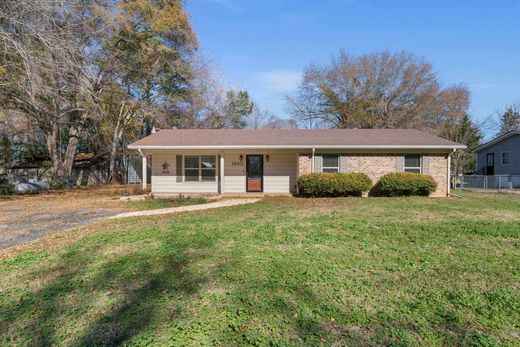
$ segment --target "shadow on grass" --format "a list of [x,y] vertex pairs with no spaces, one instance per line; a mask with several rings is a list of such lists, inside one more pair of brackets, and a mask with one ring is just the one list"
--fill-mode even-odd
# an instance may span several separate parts
[[[63,328],[60,324],[67,323],[82,324],[83,333],[69,342],[75,345],[119,345],[146,329],[153,318],[160,301],[164,296],[193,297],[204,282],[204,278],[190,272],[190,263],[196,261],[198,256],[193,255],[193,246],[202,248],[210,246],[207,242],[192,243],[188,242],[171,245],[169,239],[163,246],[170,250],[156,257],[143,256],[140,252],[125,255],[97,266],[95,262],[96,252],[101,251],[101,245],[85,250],[74,249],[63,255],[59,264],[51,271],[57,276],[40,289],[20,295],[19,299],[4,306],[5,310],[0,323],[0,343],[11,341],[11,335],[16,343],[34,345],[51,345],[64,342]],[[100,298],[110,302],[97,313],[89,312]],[[189,255],[185,254],[188,248],[192,249]],[[22,335],[25,341],[17,340]]]
[[[236,207],[206,214],[177,219],[174,227],[112,234],[81,241],[70,247],[44,275],[36,273],[34,278],[49,277],[40,289],[18,295],[20,300],[3,300],[0,315],[0,344],[41,345],[61,344],[84,345],[119,345],[162,334],[177,334],[175,323],[183,319],[185,324],[180,335],[195,344],[197,338],[209,336],[210,344],[233,345],[249,344],[256,345],[365,345],[414,344],[412,339],[421,336],[417,329],[425,329],[422,334],[434,336],[444,344],[460,344],[484,336],[478,335],[478,326],[470,326],[465,319],[448,310],[453,305],[432,291],[431,295],[417,296],[423,292],[430,294],[427,288],[414,293],[412,288],[403,287],[411,297],[412,305],[389,303],[383,307],[366,306],[358,302],[360,288],[371,289],[376,297],[379,291],[394,290],[398,283],[392,278],[375,278],[369,283],[363,281],[364,277],[339,280],[335,278],[351,266],[338,256],[338,263],[325,261],[332,254],[347,256],[328,247],[326,252],[309,247],[295,254],[302,242],[317,236],[309,246],[322,244],[328,237],[329,221],[320,230],[314,222],[307,226],[293,225],[280,230],[278,222],[287,218],[281,211],[273,222],[271,209],[259,210],[257,205]],[[492,235],[515,235],[517,224],[508,223],[492,228],[479,222],[458,221],[444,224],[418,224],[407,227],[425,233],[440,225],[449,233],[484,233]],[[242,214],[253,213],[246,222],[236,223],[237,210]],[[198,311],[199,295],[208,295],[205,300],[211,304]],[[368,271],[381,265],[379,260],[367,258]],[[212,291],[211,296],[200,291],[207,283]],[[305,219],[310,222],[331,216],[321,215]],[[304,238],[292,240],[297,227]],[[500,296],[498,302],[515,302]],[[127,247],[122,254],[117,252],[117,247]],[[346,291],[358,288],[350,295]],[[275,246],[284,245],[282,251]],[[403,269],[404,276],[411,274]],[[452,341],[444,339],[452,335]]]

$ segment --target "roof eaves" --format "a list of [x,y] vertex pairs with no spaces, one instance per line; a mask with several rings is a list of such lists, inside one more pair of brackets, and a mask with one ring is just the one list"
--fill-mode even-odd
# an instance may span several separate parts
[[520,135],[520,131],[511,131],[509,132],[499,136],[494,139],[491,140],[476,148],[473,152],[478,152],[482,150],[492,146],[515,135]]
[[159,145],[144,145],[132,144],[127,147],[130,149],[239,149],[254,148],[263,149],[261,148],[270,149],[306,149],[310,148],[323,149],[463,149],[468,148],[464,145],[455,144],[451,145],[375,145],[199,145],[193,146]]

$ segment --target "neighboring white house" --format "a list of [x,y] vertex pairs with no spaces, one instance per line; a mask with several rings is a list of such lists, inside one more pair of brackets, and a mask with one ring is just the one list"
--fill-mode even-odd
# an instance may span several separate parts
[[[251,192],[259,193],[288,194],[297,193],[297,178],[303,174],[313,172],[365,172],[376,183],[382,175],[391,172],[413,172],[433,175],[439,186],[434,196],[446,196],[449,192],[450,156],[452,152],[465,146],[413,129],[262,129],[258,130],[226,129],[169,129],[160,131],[129,145],[128,149],[136,149],[143,156],[143,167],[151,166],[151,191],[155,193],[206,193],[235,194]],[[143,179],[143,189],[147,188],[147,179]]]

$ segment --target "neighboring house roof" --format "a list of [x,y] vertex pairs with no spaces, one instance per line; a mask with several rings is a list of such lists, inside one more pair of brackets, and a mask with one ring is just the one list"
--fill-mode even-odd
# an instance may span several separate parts
[[164,129],[156,133],[135,142],[127,147],[131,149],[157,149],[180,148],[217,148],[221,149],[232,148],[354,148],[427,148],[447,149],[464,148],[466,146],[414,129]]
[[474,150],[476,152],[478,152],[482,150],[492,146],[505,140],[511,137],[518,135],[520,135],[520,131],[511,131],[509,132],[501,135],[485,143]]

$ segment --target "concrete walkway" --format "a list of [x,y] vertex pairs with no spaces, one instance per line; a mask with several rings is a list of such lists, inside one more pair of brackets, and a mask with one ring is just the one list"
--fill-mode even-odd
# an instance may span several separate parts
[[110,219],[114,219],[130,217],[134,217],[149,216],[176,213],[194,211],[226,207],[257,202],[261,199],[243,198],[245,199],[229,199],[217,201],[215,202],[197,205],[191,205],[179,207],[161,209],[142,211],[124,213],[118,214],[114,216],[109,217]]

